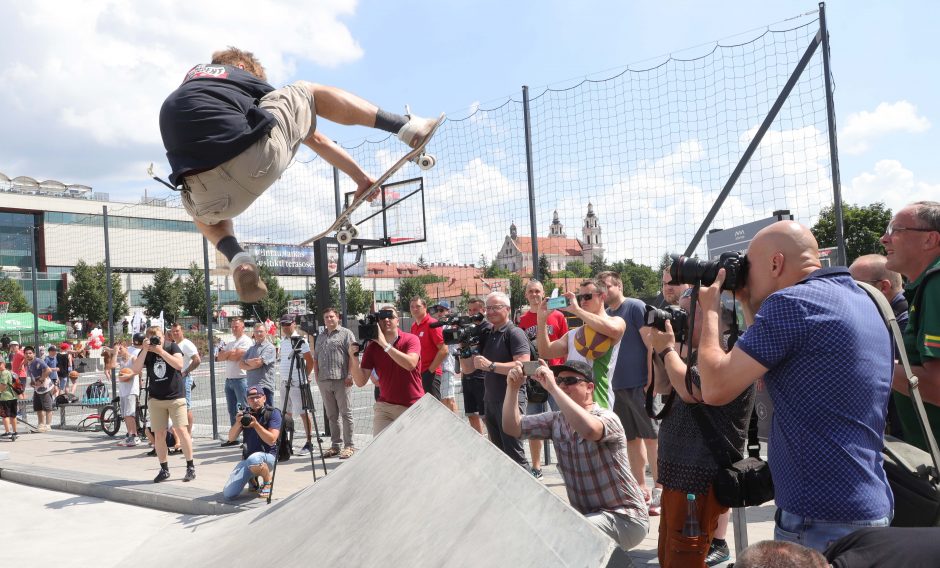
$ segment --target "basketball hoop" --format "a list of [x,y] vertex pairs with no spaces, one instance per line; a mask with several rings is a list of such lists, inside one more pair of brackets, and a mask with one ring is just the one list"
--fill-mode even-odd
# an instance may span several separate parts
[[8,313],[9,303],[10,302],[0,302],[0,315],[2,315]]

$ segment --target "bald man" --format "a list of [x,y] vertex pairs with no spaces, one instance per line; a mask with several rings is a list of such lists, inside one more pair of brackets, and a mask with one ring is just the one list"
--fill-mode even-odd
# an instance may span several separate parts
[[879,254],[871,254],[858,257],[850,266],[849,270],[852,276],[856,281],[865,282],[879,289],[891,305],[900,329],[905,330],[908,319],[908,303],[903,294],[903,283],[901,274],[887,268],[887,257]]
[[704,314],[699,356],[702,395],[706,404],[726,405],[762,375],[775,409],[769,442],[769,462],[775,485],[776,516],[775,539],[798,542],[821,552],[833,541],[866,526],[887,526],[893,514],[893,496],[886,479],[881,454],[887,402],[891,387],[893,355],[888,331],[874,303],[842,267],[821,268],[817,242],[808,229],[793,221],[780,221],[761,230],[751,242],[747,255],[750,264],[745,288],[737,292],[750,326],[727,355],[719,343],[719,294],[725,275],[721,269],[715,283],[701,290],[700,299]]

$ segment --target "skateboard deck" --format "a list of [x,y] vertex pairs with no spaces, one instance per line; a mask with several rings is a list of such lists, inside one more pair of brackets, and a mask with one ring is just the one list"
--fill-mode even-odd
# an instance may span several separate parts
[[441,114],[434,124],[430,132],[421,144],[408,152],[387,170],[359,197],[354,200],[336,219],[327,229],[303,242],[304,245],[310,244],[326,236],[334,231],[338,231],[337,239],[342,244],[346,244],[358,234],[356,228],[352,223],[350,217],[361,205],[365,203],[381,189],[382,185],[405,165],[408,161],[414,161],[424,170],[430,169],[436,162],[433,156],[428,155],[429,162],[423,163],[418,159],[423,155],[426,147],[445,117],[445,112]]

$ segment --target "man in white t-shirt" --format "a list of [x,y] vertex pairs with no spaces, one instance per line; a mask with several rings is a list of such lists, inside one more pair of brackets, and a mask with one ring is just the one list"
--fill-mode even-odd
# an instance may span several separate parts
[[141,351],[140,347],[144,340],[144,335],[140,333],[135,333],[132,339],[132,345],[126,348],[122,345],[118,347],[117,359],[119,366],[117,378],[117,388],[120,399],[121,413],[124,419],[128,433],[122,441],[118,442],[118,446],[134,447],[143,441],[137,430],[136,413],[140,392],[140,376],[134,373],[132,369],[136,357]]
[[194,379],[191,374],[201,363],[201,359],[194,343],[185,337],[182,325],[178,323],[174,323],[171,327],[171,339],[179,346],[183,353],[183,367],[182,372],[185,389],[185,397],[187,406],[188,422],[188,430],[191,436],[193,425],[192,398],[192,391],[194,387]]
[[[313,431],[310,414],[303,410],[300,384],[302,379],[307,383],[314,367],[313,360],[307,341],[297,332],[294,314],[284,314],[280,320],[280,331],[283,339],[280,344],[278,373],[280,378],[281,392],[288,402],[286,409],[285,416],[290,417],[299,415],[303,423],[306,435],[306,443],[297,455],[305,455],[312,451],[312,435]],[[300,352],[303,357],[306,375],[305,379],[299,376],[297,366],[291,371],[291,360],[293,352],[293,341],[299,341]],[[287,386],[288,378],[290,378],[290,391],[287,393]]]
[[[225,362],[225,393],[228,411],[230,419],[230,424],[234,424],[239,405],[247,408],[247,382],[246,371],[242,370],[239,364],[245,353],[252,344],[251,338],[244,334],[244,320],[240,317],[232,317],[231,322],[231,327],[234,337],[232,341],[220,344],[220,348],[215,361]],[[240,445],[239,440],[224,440],[220,446],[224,447]]]

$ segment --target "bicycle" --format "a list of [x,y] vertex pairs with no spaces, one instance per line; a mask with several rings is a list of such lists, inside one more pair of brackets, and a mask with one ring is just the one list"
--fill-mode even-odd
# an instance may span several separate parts
[[[97,416],[101,430],[111,437],[115,437],[120,430],[121,426],[124,422],[123,415],[121,411],[120,397],[114,397],[110,403],[100,408],[97,415],[91,415],[85,419]],[[135,419],[137,426],[137,432],[141,433],[146,422],[145,414],[146,408],[140,404],[140,397],[138,397],[135,412]]]

